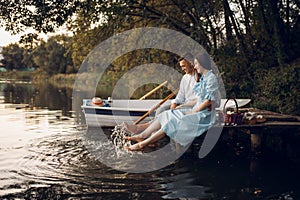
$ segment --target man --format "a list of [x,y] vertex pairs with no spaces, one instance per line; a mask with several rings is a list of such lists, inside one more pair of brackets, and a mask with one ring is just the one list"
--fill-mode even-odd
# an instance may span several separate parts
[[179,59],[179,64],[181,68],[185,73],[181,80],[179,89],[178,94],[177,94],[175,99],[171,101],[171,104],[170,109],[174,109],[175,108],[181,104],[192,101],[196,98],[195,94],[193,92],[193,88],[196,82],[198,73],[197,75],[193,65],[193,56],[189,53],[187,53],[187,54]]
[[[185,103],[190,102],[196,99],[196,97],[193,91],[194,86],[197,81],[197,77],[198,75],[194,68],[193,63],[193,58],[192,54],[188,53],[187,52],[184,56],[179,58],[179,64],[181,68],[185,73],[181,80],[179,90],[177,94],[175,99],[171,101],[170,109],[174,109],[180,105]],[[137,134],[144,130],[149,126],[151,122],[147,123],[135,125],[132,125],[124,123],[123,124],[125,128],[128,131],[132,134]],[[156,111],[156,115],[157,115],[165,110],[169,109],[163,106]]]

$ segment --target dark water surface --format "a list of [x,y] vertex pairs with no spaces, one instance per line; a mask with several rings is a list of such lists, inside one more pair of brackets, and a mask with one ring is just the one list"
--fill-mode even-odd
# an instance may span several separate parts
[[86,133],[84,125],[79,125],[82,120],[80,110],[71,111],[71,99],[72,89],[55,87],[48,84],[40,85],[35,85],[28,83],[14,83],[0,82],[0,199],[234,199],[300,199],[300,171],[297,165],[284,159],[268,156],[261,158],[251,158],[246,155],[238,157],[232,149],[220,142],[206,158],[198,159],[196,154],[191,153],[187,154],[163,169],[153,172],[138,174],[128,173],[117,171],[106,166],[93,157],[85,146],[82,139]]

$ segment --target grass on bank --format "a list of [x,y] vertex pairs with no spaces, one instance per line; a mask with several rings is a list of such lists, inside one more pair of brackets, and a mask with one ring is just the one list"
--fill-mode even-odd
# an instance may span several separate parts
[[32,77],[34,73],[33,71],[18,71],[12,70],[14,71],[0,72],[0,80],[6,81],[7,80],[12,80],[27,81],[31,81]]

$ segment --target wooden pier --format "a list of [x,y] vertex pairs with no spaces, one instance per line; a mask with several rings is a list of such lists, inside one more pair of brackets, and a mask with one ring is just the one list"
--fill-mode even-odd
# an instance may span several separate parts
[[248,135],[250,139],[251,152],[255,154],[261,154],[264,150],[266,145],[266,141],[267,137],[277,136],[281,138],[280,147],[282,154],[286,154],[287,148],[286,149],[288,140],[293,140],[294,135],[298,135],[300,140],[300,117],[296,116],[281,114],[279,113],[251,108],[245,108],[242,110],[250,110],[258,115],[262,115],[266,120],[265,122],[252,124],[242,124],[233,126],[231,125],[224,125],[223,129],[224,133],[222,134],[226,134],[235,142],[236,142],[238,135],[244,133]]
[[[292,156],[297,157],[297,162],[300,162],[299,156],[300,154],[300,117],[262,110],[251,108],[244,108],[240,111],[245,112],[251,111],[255,113],[255,115],[262,115],[266,119],[265,122],[252,124],[247,124],[243,123],[239,125],[226,125],[222,124],[216,125],[211,128],[216,128],[217,131],[208,132],[205,134],[195,138],[189,150],[190,153],[198,155],[199,150],[203,147],[210,148],[207,142],[205,144],[206,137],[212,137],[206,141],[215,140],[212,138],[219,138],[218,143],[226,145],[228,149],[232,149],[236,155],[239,154],[248,155],[257,158],[264,155],[264,152],[271,150],[271,152],[276,152],[276,155],[280,155],[286,157],[292,157],[287,154],[296,154]],[[242,152],[238,152],[240,147],[243,148]],[[213,135],[207,136],[208,133]],[[221,133],[217,133],[221,130]]]

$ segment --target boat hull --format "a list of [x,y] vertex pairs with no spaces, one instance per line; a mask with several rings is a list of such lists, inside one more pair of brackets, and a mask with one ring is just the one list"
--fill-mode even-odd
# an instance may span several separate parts
[[[118,124],[124,122],[132,124],[145,114],[151,109],[158,105],[161,100],[160,99],[138,100],[114,100],[109,106],[96,106],[92,105],[90,99],[84,99],[82,107],[85,117],[86,123],[88,126],[97,127],[113,127]],[[252,100],[248,99],[237,99],[238,106],[241,107],[247,104]],[[144,119],[141,123],[144,123],[154,119],[155,115],[155,111],[154,111]],[[220,107],[216,110],[222,110],[225,103],[226,99],[222,99]],[[226,107],[235,107],[235,103],[229,101],[226,105]],[[171,103],[171,100],[167,100],[162,106],[169,107]],[[109,103],[105,101],[106,105]]]
[[[156,100],[115,100],[111,103],[109,107],[108,106],[104,107],[91,105],[90,100],[84,99],[82,107],[85,116],[86,124],[89,126],[112,127],[123,122],[132,124],[144,115],[151,109],[157,105],[161,101],[160,99]],[[149,115],[142,120],[141,123],[147,122],[153,119],[155,115],[155,111]],[[162,105],[169,107],[171,102],[168,100]]]

